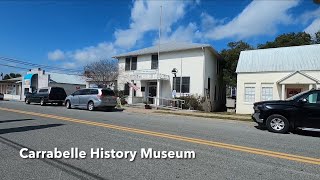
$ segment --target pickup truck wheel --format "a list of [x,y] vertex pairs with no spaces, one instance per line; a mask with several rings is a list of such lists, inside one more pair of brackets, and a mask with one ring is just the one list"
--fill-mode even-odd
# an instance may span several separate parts
[[42,106],[46,106],[44,105],[46,104],[43,98],[40,100],[40,105]]
[[290,126],[289,122],[284,116],[276,114],[269,116],[266,121],[266,124],[267,128],[270,132],[281,133],[287,133],[289,130]]
[[94,103],[91,101],[90,101],[87,106],[87,108],[89,111],[93,111],[95,108],[94,107]]
[[69,100],[67,100],[65,104],[67,109],[71,109],[71,104]]
[[30,103],[29,99],[25,99],[25,103],[27,104],[31,104]]

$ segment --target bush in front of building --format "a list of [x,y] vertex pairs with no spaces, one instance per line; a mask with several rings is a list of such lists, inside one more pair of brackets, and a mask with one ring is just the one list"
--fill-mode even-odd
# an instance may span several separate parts
[[204,103],[205,99],[205,98],[200,96],[194,95],[190,95],[192,96],[187,96],[176,98],[179,99],[184,100],[185,102],[183,106],[183,110],[184,109],[196,110],[203,111],[203,107],[202,104]]
[[125,105],[128,104],[126,100],[127,96],[128,95],[125,95],[124,91],[118,90],[116,90],[114,91],[116,96],[120,98],[121,104],[121,105]]

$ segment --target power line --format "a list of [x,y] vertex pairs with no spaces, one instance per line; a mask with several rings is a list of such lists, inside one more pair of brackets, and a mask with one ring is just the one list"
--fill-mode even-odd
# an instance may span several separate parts
[[29,70],[29,68],[26,68],[14,66],[4,64],[0,64],[0,66],[10,67],[18,69],[25,69]]
[[44,65],[32,63],[28,62],[15,59],[12,58],[0,57],[0,60],[10,62],[24,65],[33,67],[40,68],[56,70],[76,72],[79,72],[83,70],[77,69],[72,69],[64,68],[53,66]]
[[[0,66],[11,67],[12,68],[19,69],[30,70],[30,68],[27,68],[16,66],[4,64],[0,64]],[[51,73],[49,72],[53,73],[62,74],[72,75],[83,76],[82,74],[68,73],[62,73],[58,71],[53,70],[53,71],[48,72]]]

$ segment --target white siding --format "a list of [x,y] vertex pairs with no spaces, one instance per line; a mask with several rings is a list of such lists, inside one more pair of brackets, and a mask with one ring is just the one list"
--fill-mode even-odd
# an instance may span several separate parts
[[[294,72],[267,72],[265,73],[238,73],[237,78],[237,103],[236,112],[240,114],[248,114],[253,113],[253,103],[248,103],[244,102],[244,85],[250,83],[255,84],[255,102],[261,101],[261,92],[262,86],[268,85],[268,86],[273,88],[273,100],[280,100],[281,98],[282,85],[277,83],[277,82],[287,76]],[[309,89],[309,81],[304,83],[304,79],[297,79],[298,75],[294,77],[296,84],[287,84],[285,88],[300,88],[304,91]],[[304,73],[309,76],[310,76],[319,80],[320,78],[320,71],[301,71]],[[319,89],[319,83],[318,86]]]
[[[161,96],[167,98],[171,98],[171,94],[173,79],[173,75],[171,72],[173,68],[177,68],[178,72],[177,77],[183,76],[183,77],[187,76],[190,77],[190,94],[198,94],[203,96],[204,92],[203,76],[204,58],[202,48],[198,49],[173,52],[160,53],[159,64],[159,74],[165,74],[170,76],[170,81],[161,81],[162,87],[161,92],[162,92]],[[125,71],[125,58],[120,58],[119,63],[120,75],[118,81],[118,88],[123,91],[124,83],[130,81],[131,81],[127,71]],[[145,55],[138,56],[137,61],[137,70],[151,70],[151,54]],[[137,91],[137,96],[142,96],[141,91]],[[138,83],[137,86],[141,87]],[[179,93],[176,94],[179,95]]]
[[[207,48],[206,47],[204,52],[205,58],[204,70],[205,68],[203,81],[204,85],[204,89],[208,89],[208,78],[210,78],[210,97],[212,104],[213,111],[214,110],[215,110],[222,107],[221,106],[225,104],[225,97],[223,91],[224,90],[222,82],[223,81],[219,82],[219,76],[217,68],[218,68],[218,60],[216,56]],[[216,92],[216,100],[215,97],[215,90]]]

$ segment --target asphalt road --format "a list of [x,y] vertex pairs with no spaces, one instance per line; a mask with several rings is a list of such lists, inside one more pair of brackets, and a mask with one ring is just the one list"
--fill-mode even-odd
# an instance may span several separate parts
[[[320,132],[300,132],[296,134],[276,134],[256,128],[254,123],[234,121],[209,119],[158,114],[140,114],[123,111],[106,112],[102,111],[89,112],[85,110],[79,110],[75,109],[69,110],[63,107],[53,106],[26,105],[20,102],[0,101],[0,179],[135,179],[254,179],[320,179]],[[84,159],[24,159],[20,157],[19,152],[23,147],[34,150],[52,150],[57,147],[61,152],[76,147],[88,153],[91,148],[104,148],[105,150],[134,151],[140,152],[141,148],[152,148],[158,151],[193,151],[197,154],[195,159],[142,159],[138,157],[132,163],[127,159],[92,159],[88,157]]]

